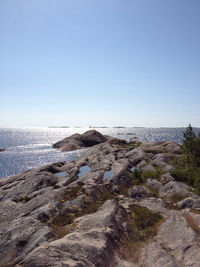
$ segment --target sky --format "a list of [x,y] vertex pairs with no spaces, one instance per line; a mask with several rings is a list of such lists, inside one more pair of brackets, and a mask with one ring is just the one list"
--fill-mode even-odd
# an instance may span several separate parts
[[86,126],[106,126],[185,127],[190,123],[195,127],[200,127],[200,0],[192,0],[80,0],[0,0],[0,127],[36,127],[53,125]]

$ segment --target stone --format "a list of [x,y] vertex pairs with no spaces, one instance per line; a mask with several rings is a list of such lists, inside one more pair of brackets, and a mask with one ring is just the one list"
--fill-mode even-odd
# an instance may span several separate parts
[[141,264],[141,266],[156,267],[178,267],[171,256],[158,244],[159,243],[154,242],[148,245],[142,250],[141,255],[139,260]]
[[191,195],[193,193],[189,192],[189,186],[183,183],[175,181],[170,181],[172,182],[169,182],[162,187],[161,188],[159,192],[161,197],[170,197],[175,194],[177,194],[183,197],[187,197]]
[[144,186],[132,186],[134,187],[130,188],[128,192],[130,197],[137,199],[150,197],[153,196],[153,193],[148,189]]
[[131,262],[126,261],[122,259],[117,256],[115,256],[115,260],[114,265],[116,267],[123,267],[121,266],[126,267],[140,267],[138,265]]
[[161,183],[164,185],[168,183],[169,182],[174,181],[174,178],[170,175],[169,171],[168,173],[162,174],[161,177]]
[[177,205],[180,209],[187,209],[185,208],[194,209],[200,211],[200,197],[194,195],[194,196],[189,197],[184,199],[183,200],[178,202]]
[[118,146],[126,145],[127,144],[126,140],[121,139],[117,138],[110,138],[108,141],[109,144],[120,145]]
[[166,148],[168,152],[168,153],[179,154],[181,153],[181,145],[178,144],[174,142],[169,143],[166,147]]
[[128,166],[125,166],[119,163],[117,163],[112,166],[112,169],[114,173],[111,177],[107,179],[107,183],[111,184],[112,185],[124,185],[128,186],[130,185],[132,180],[133,180],[133,175]]
[[155,154],[162,153],[163,151],[163,146],[159,145],[155,145],[154,143],[144,143],[141,145],[141,149],[146,153],[151,153]]
[[61,161],[63,162],[58,162],[51,164],[49,164],[45,166],[37,168],[36,171],[40,172],[44,172],[42,171],[53,173],[53,174],[61,171],[64,166],[66,165],[66,161]]
[[153,165],[157,167],[161,167],[159,168],[165,167],[167,163],[167,159],[166,159],[164,154],[160,153],[158,154],[157,155],[153,157],[152,164]]
[[143,160],[137,164],[137,168],[141,168],[145,166],[146,164],[147,166],[147,161],[145,160]]
[[75,134],[60,141],[54,144],[53,143],[53,148],[59,148],[63,150],[64,151],[68,151],[75,150],[86,147],[90,147],[107,141],[109,139],[100,133],[94,130],[90,130],[81,135],[82,134]]
[[148,187],[158,190],[162,187],[162,183],[155,179],[148,178],[146,183]]
[[199,237],[195,230],[191,227],[186,218],[177,212],[171,212],[165,222],[161,226],[156,238],[156,241],[166,250],[164,251],[169,251],[171,256],[179,266],[188,266],[199,267],[200,258],[200,254]]
[[24,177],[24,180],[19,183],[12,188],[11,187],[9,191],[6,195],[5,198],[11,198],[15,200],[16,201],[20,201],[20,199],[31,194],[32,193],[46,187],[51,187],[55,185],[57,181],[57,177],[54,175],[48,172],[27,172]]
[[172,172],[175,168],[171,165],[170,164],[166,164],[163,168],[162,166],[162,171],[163,173],[167,173]]
[[156,168],[151,164],[149,164],[141,168],[142,171],[145,171],[156,172]]
[[145,159],[146,155],[144,151],[139,147],[137,148],[135,148],[130,151],[126,154],[126,156],[129,160],[132,165],[134,166],[138,164],[140,162]]
[[157,155],[153,157],[153,159],[151,163],[153,166],[158,167],[163,170],[161,171],[164,173],[172,172],[170,171],[174,170],[174,167],[169,164],[168,161],[167,157],[162,153],[161,153],[157,154]]

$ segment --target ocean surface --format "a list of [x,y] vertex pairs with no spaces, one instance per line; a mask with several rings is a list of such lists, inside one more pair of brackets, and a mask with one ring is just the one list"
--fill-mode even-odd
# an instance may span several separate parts
[[[2,128],[0,131],[0,148],[5,148],[6,152],[0,152],[0,177],[10,176],[30,169],[54,162],[63,161],[69,162],[79,157],[83,151],[83,150],[68,152],[61,152],[52,148],[52,144],[62,139],[75,133],[83,133],[92,128],[37,128]],[[93,128],[104,134],[128,140],[136,136],[141,141],[173,141],[181,143],[183,139],[183,133],[186,128]],[[196,133],[200,131],[200,129],[195,129]]]

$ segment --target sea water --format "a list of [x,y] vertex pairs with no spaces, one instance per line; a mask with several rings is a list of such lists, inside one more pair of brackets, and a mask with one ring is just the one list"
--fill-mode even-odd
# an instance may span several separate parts
[[[62,139],[75,133],[83,133],[91,128],[46,128],[18,128],[17,129],[11,128],[7,129],[5,128],[0,129],[0,148],[5,148],[6,152],[0,152],[0,177],[12,175],[47,164],[60,161],[64,161],[69,162],[78,158],[82,154],[84,150],[80,150],[68,152],[63,152],[52,148],[52,144]],[[95,129],[103,134],[128,140],[136,136],[141,141],[151,141],[155,142],[160,141],[173,141],[181,143],[183,139],[183,133],[186,128],[136,128],[92,128]],[[195,129],[196,133],[200,131],[200,129]]]

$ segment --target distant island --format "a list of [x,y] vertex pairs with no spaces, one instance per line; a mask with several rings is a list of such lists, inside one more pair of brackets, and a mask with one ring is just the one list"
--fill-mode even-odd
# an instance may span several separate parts
[[68,126],[48,126],[48,128],[71,128]]

